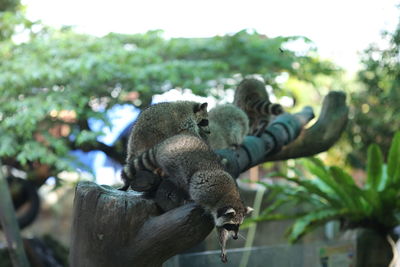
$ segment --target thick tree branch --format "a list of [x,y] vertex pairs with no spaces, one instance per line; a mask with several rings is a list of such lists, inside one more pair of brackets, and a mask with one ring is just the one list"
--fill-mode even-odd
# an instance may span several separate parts
[[[135,238],[134,242],[133,257],[140,260],[141,265],[148,266],[160,265],[169,258],[194,246],[203,240],[212,230],[214,226],[212,217],[206,213],[204,209],[193,203],[184,205],[180,207],[169,211],[159,216],[151,218],[143,225]],[[175,239],[178,242],[170,242]],[[156,260],[153,256],[157,255]]]
[[121,164],[124,164],[125,160],[125,155],[119,151],[117,150],[115,146],[109,146],[101,142],[97,141],[93,143],[86,143],[78,145],[74,142],[70,140],[69,145],[69,146],[72,150],[79,149],[85,152],[93,151],[98,150],[103,152],[109,157],[115,161]]
[[346,96],[343,92],[335,91],[331,91],[324,99],[320,115],[317,121],[309,128],[303,130],[298,138],[293,142],[284,147],[280,152],[272,155],[268,155],[265,159],[265,161],[270,161],[283,160],[295,158],[311,156],[327,150],[339,139],[348,121],[348,108],[345,102]]
[[311,127],[307,129],[303,129],[304,125],[314,117],[311,107],[305,107],[301,112],[294,114],[283,114],[276,117],[259,137],[251,136],[247,136],[244,140],[243,144],[235,150],[229,149],[219,150],[215,152],[227,160],[226,169],[232,176],[237,178],[239,174],[247,170],[252,167],[265,162],[271,161],[310,156],[327,150],[338,140],[346,125],[348,118],[348,108],[345,103],[345,93],[335,91],[328,94],[324,99],[321,113],[316,123]]

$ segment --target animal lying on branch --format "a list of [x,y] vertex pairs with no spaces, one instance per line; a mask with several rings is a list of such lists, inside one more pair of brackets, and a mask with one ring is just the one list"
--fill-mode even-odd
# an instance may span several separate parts
[[[130,191],[125,192],[91,183],[80,183],[77,188],[74,206],[74,217],[70,263],[74,266],[108,266],[112,265],[125,266],[161,266],[164,261],[202,241],[213,229],[215,220],[203,207],[192,203],[187,203],[187,190],[182,190],[168,179],[163,179],[155,175],[148,177],[136,175],[136,181],[131,185],[134,189],[137,185],[141,191],[151,191],[151,194],[140,194]],[[287,114],[280,115],[267,126],[258,137],[248,136],[244,139],[243,144],[236,149],[226,149],[215,151],[220,157],[225,159],[224,169],[234,178],[251,167],[266,161],[300,157],[311,153],[315,154],[326,150],[336,142],[344,128],[347,120],[348,109],[345,103],[345,94],[338,92],[332,92],[325,97],[320,117],[312,127],[303,130],[303,126],[313,117],[312,108],[307,108],[296,114]]]

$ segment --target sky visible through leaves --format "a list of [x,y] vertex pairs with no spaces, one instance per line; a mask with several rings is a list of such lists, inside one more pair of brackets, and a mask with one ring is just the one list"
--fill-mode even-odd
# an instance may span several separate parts
[[359,58],[358,53],[365,49],[372,42],[381,42],[380,34],[382,30],[394,31],[398,20],[399,10],[395,6],[400,4],[399,0],[373,0],[369,1],[355,0],[321,1],[315,0],[293,1],[289,0],[273,1],[250,0],[246,1],[209,0],[197,1],[172,0],[168,1],[151,0],[141,1],[114,0],[116,1],[72,0],[22,0],[27,7],[28,17],[41,20],[46,24],[53,26],[74,25],[78,31],[98,35],[103,35],[109,32],[131,33],[143,33],[149,30],[160,29],[165,30],[165,37],[207,37],[237,32],[243,29],[253,29],[270,37],[283,36],[303,35],[314,41],[320,55],[333,61],[350,71],[355,71],[358,67]]

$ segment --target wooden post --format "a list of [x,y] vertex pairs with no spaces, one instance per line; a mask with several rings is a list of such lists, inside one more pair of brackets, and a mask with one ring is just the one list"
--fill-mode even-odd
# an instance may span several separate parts
[[157,267],[171,257],[199,243],[210,233],[214,226],[213,220],[200,206],[193,204],[187,204],[162,214],[154,201],[132,191],[123,192],[108,186],[102,186],[89,182],[81,182],[77,186],[74,203],[74,213],[70,257],[70,265],[76,267],[103,267],[116,266],[121,267],[128,266],[143,267],[148,266]]
[[24,249],[22,241],[19,230],[19,228],[14,209],[10,193],[8,188],[8,184],[3,174],[0,163],[0,220],[2,227],[2,229],[6,237],[8,249],[9,251],[11,260],[14,266],[23,267],[29,267],[29,265]]

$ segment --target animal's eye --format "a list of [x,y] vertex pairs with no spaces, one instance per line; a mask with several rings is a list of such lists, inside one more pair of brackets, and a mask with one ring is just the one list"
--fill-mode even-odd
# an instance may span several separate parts
[[207,119],[203,119],[197,124],[200,126],[208,126],[209,122]]

